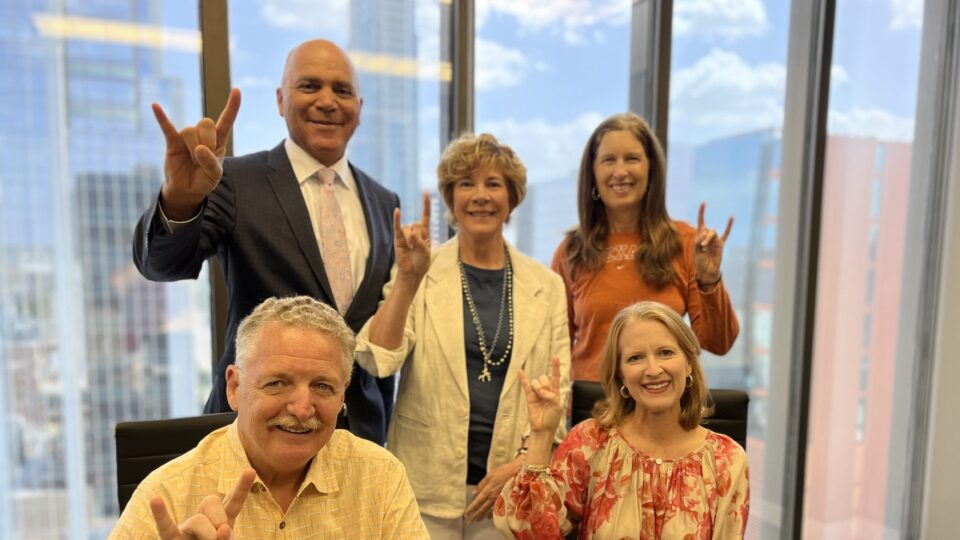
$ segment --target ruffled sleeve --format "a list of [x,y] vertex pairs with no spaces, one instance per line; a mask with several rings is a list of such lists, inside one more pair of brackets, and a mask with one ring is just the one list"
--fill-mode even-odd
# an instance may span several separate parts
[[597,429],[594,422],[588,421],[575,427],[555,452],[549,472],[541,472],[522,468],[514,478],[505,485],[495,505],[494,512],[494,523],[507,537],[521,540],[560,539],[567,535],[579,521],[588,502],[591,471],[588,459],[596,448]]
[[726,437],[717,437],[717,441],[714,459],[716,474],[716,492],[717,500],[712,539],[722,540],[744,538],[749,510],[749,474],[747,457],[743,449],[732,440]]

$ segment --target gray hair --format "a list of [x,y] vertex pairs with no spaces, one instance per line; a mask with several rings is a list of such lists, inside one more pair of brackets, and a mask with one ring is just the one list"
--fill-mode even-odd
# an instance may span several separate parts
[[320,331],[337,339],[340,345],[342,366],[345,377],[345,382],[349,381],[353,365],[356,346],[355,334],[346,324],[344,320],[335,309],[309,296],[300,296],[282,298],[274,297],[266,299],[260,304],[240,323],[236,339],[236,365],[242,372],[249,359],[255,342],[261,328],[271,323],[277,323],[287,326]]

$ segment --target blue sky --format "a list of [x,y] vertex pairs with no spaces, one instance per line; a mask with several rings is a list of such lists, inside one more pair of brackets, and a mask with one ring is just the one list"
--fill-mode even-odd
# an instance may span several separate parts
[[[550,181],[573,174],[586,137],[601,118],[628,108],[630,0],[477,0],[476,59],[476,129],[492,132],[514,146],[529,168],[531,182]],[[674,5],[674,37],[672,57],[670,145],[688,145],[782,124],[790,2],[783,0],[675,0]],[[923,0],[841,0],[838,4],[829,132],[902,140],[912,138]],[[347,46],[350,0],[264,0],[230,4],[231,70],[234,83],[245,92],[235,140],[238,153],[271,147],[284,136],[285,128],[276,111],[274,93],[286,51],[300,41],[321,35]],[[425,77],[420,86],[420,183],[427,188],[433,184],[432,172],[439,154],[437,80]],[[438,57],[439,7],[435,0],[415,0],[420,63],[435,63]],[[181,14],[186,27],[194,25],[189,14]],[[171,14],[168,21],[175,25],[177,15]]]

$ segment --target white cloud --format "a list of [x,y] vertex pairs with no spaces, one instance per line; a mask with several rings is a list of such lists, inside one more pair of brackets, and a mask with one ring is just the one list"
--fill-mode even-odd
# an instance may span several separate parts
[[621,25],[629,23],[631,11],[630,3],[623,0],[490,0],[476,4],[476,20],[477,28],[483,28],[492,12],[515,18],[523,30],[536,31],[548,29],[562,37],[566,43],[573,45],[584,43],[587,39],[579,30],[600,24]]
[[890,0],[891,17],[890,28],[894,30],[916,29],[920,29],[922,25],[923,13],[923,0]]
[[261,15],[270,26],[277,28],[308,31],[312,36],[321,36],[343,44],[347,40],[350,0],[327,0],[320,2],[313,0],[262,0],[261,7]]
[[831,75],[830,82],[831,86],[839,85],[844,83],[849,80],[849,75],[847,71],[840,65],[835,64],[831,66]]
[[873,138],[888,141],[912,141],[914,132],[914,120],[910,118],[900,117],[878,108],[865,108],[855,107],[851,110],[844,112],[831,110],[828,114],[828,132],[832,135],[842,135]]
[[522,81],[529,67],[529,63],[523,53],[518,49],[509,48],[495,42],[476,37],[475,42],[475,56],[476,60],[475,83],[477,91],[486,91],[510,87],[514,86]]
[[508,119],[485,122],[479,126],[478,132],[491,133],[514,149],[527,168],[530,183],[567,178],[574,181],[584,145],[595,127],[603,120],[604,116],[597,112],[587,112],[568,121],[554,124],[542,119],[523,121]]
[[677,0],[674,5],[673,32],[678,36],[687,36],[691,35],[732,39],[765,33],[769,27],[766,10],[761,0]]
[[729,135],[767,128],[777,128],[782,124],[786,69],[782,64],[772,63],[749,65],[735,53],[715,48],[691,66],[678,70],[673,74],[671,84],[671,136],[687,142],[695,143]]
[[[710,140],[761,129],[780,129],[783,123],[786,71],[785,66],[775,63],[749,65],[735,53],[716,48],[690,66],[679,70],[673,74],[671,85],[671,136],[680,142],[697,144]],[[828,131],[832,134],[873,137],[885,140],[911,140],[913,132],[913,120],[899,117],[881,109],[855,107],[849,111],[830,110],[828,114]],[[831,86],[846,84],[851,80],[844,66],[834,64],[831,69]]]

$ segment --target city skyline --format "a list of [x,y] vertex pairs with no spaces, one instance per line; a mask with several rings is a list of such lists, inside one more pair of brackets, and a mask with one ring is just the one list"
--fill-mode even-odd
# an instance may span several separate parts
[[[110,529],[115,511],[112,426],[114,421],[198,413],[209,381],[210,349],[206,279],[169,286],[144,282],[129,261],[132,224],[161,185],[162,139],[148,106],[160,101],[179,127],[200,118],[199,50],[171,50],[43,34],[37,14],[81,16],[197,33],[196,11],[156,0],[75,4],[34,1],[9,4],[0,9],[0,37],[4,49],[0,78],[10,90],[0,100],[5,171],[0,177],[0,358],[0,415],[9,427],[0,430],[0,529],[28,538],[92,538]],[[775,282],[780,130],[782,126],[788,2],[747,0],[724,12],[713,2],[676,2],[670,107],[669,204],[673,218],[692,221],[701,198],[707,201],[711,224],[738,215],[723,268],[741,323],[741,338],[729,356],[705,359],[711,380],[750,389],[752,486],[764,486],[766,411],[770,397],[772,291]],[[478,131],[490,131],[516,149],[529,170],[530,196],[514,217],[508,236],[523,250],[547,264],[564,230],[576,222],[575,181],[583,143],[603,116],[626,109],[629,91],[630,2],[543,2],[477,1],[476,114]],[[450,79],[439,58],[441,5],[425,0],[389,2],[390,10],[375,0],[330,3],[266,0],[254,4],[230,3],[231,71],[245,98],[234,135],[236,154],[273,147],[286,135],[273,95],[286,52],[295,43],[319,35],[328,36],[356,56],[365,102],[361,125],[349,150],[350,158],[403,197],[406,220],[418,216],[421,190],[434,191],[440,146],[441,91]],[[910,145],[917,88],[901,81],[917,79],[922,1],[851,1],[839,4],[829,119],[831,160],[857,147]],[[889,354],[874,343],[848,364],[815,363],[823,377],[860,381],[866,365],[868,383],[842,405],[855,411],[831,435],[842,439],[858,433],[876,447],[889,439],[882,412],[857,413],[892,401]],[[859,441],[855,458],[827,505],[809,510],[825,531],[871,531],[886,519],[886,482],[864,478],[863,470],[897,465],[870,461]],[[817,314],[840,329],[850,321],[849,340],[864,341],[864,315],[850,318]],[[902,156],[881,200],[903,202],[905,183]],[[365,52],[375,61],[414,60],[414,69],[388,76],[363,61]],[[872,334],[896,335],[880,318],[897,310],[870,305]],[[840,340],[819,342],[818,358],[846,357]],[[866,47],[891,63],[885,71],[857,62]],[[823,289],[866,294],[849,284],[858,265]],[[843,30],[843,21],[884,29],[884,39]],[[828,160],[827,174],[857,180],[868,177]],[[870,243],[869,229],[833,239],[861,247]],[[895,292],[898,273],[862,280]],[[837,451],[813,435],[810,452]],[[52,517],[32,510],[36,504],[48,504]],[[766,512],[759,499],[753,511]]]

